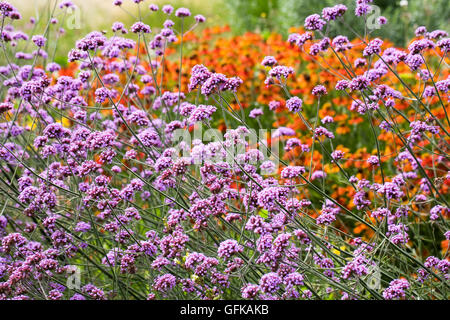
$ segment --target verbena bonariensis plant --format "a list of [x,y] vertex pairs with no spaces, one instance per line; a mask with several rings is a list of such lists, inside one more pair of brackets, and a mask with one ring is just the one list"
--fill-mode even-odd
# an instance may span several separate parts
[[[113,37],[97,30],[80,39],[67,57],[72,64],[71,76],[48,56],[54,36],[57,11],[73,7],[69,0],[55,6],[42,34],[21,32],[14,26],[22,16],[8,2],[0,2],[1,19],[2,83],[0,154],[2,172],[0,178],[0,299],[447,299],[449,286],[448,240],[440,251],[438,245],[444,239],[449,240],[447,195],[449,176],[448,58],[450,40],[444,30],[429,32],[421,26],[407,50],[394,48],[377,38],[371,39],[369,29],[351,41],[341,35],[329,40],[326,33],[337,23],[345,24],[346,7],[340,4],[305,19],[306,32],[292,34],[286,44],[299,52],[295,63],[306,61],[324,69],[310,93],[299,81],[306,76],[268,55],[260,62],[267,73],[261,81],[269,105],[256,105],[251,95],[241,102],[246,84],[236,75],[214,72],[215,65],[191,65],[182,52],[195,27],[206,20],[200,14],[192,21],[189,9],[163,6],[160,14],[169,16],[160,29],[146,24],[148,12],[158,13],[158,6],[150,4],[145,15],[142,1],[135,0],[140,15],[129,29],[119,22],[112,24]],[[371,152],[353,152],[354,143],[344,135],[354,129]],[[357,0],[355,14],[363,20],[370,11],[370,1]],[[345,121],[349,115],[356,120],[351,129],[332,132],[339,117]],[[265,119],[282,116],[286,125],[273,128]],[[367,231],[362,238],[356,235],[363,229]]]

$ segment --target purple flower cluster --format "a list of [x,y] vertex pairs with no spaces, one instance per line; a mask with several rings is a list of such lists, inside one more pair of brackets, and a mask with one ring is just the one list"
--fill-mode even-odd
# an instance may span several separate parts
[[295,113],[298,112],[302,111],[302,107],[303,101],[299,98],[295,96],[286,101],[286,106],[289,110],[290,111]]
[[392,281],[391,281],[388,288],[387,288],[383,291],[383,295],[384,299],[389,300],[396,300],[405,298],[406,294],[406,290],[408,290],[410,286],[409,282],[405,279],[396,279]]
[[35,45],[40,48],[44,47],[46,43],[47,39],[44,37],[40,35],[36,35],[32,37],[32,40]]
[[[185,60],[171,59],[183,37],[170,14],[183,23],[193,22],[189,32],[206,18],[200,15],[191,17],[190,9],[150,4],[148,14],[165,14],[161,27],[151,27],[140,20],[131,25],[130,33],[119,20],[108,32],[93,31],[75,43],[68,56],[70,67],[62,67],[63,63],[52,62],[44,48],[52,47],[53,32],[30,36],[9,23],[20,16],[13,6],[0,1],[0,14],[6,22],[0,40],[13,60],[0,68],[3,89],[0,103],[0,299],[104,300],[113,298],[170,299],[219,299],[240,296],[246,299],[311,299],[317,296],[347,299],[380,297],[377,289],[366,290],[373,270],[383,269],[383,277],[391,274],[393,280],[382,293],[383,299],[406,299],[407,291],[421,295],[427,284],[449,279],[450,262],[439,250],[421,265],[416,260],[407,268],[396,268],[402,262],[403,250],[391,255],[387,264],[385,247],[410,247],[416,239],[416,228],[434,240],[450,239],[450,231],[445,226],[449,211],[445,195],[449,177],[446,141],[445,103],[450,89],[450,79],[440,78],[428,55],[441,55],[450,49],[448,34],[441,29],[429,32],[423,26],[416,30],[416,38],[405,51],[395,48],[381,48],[390,44],[368,34],[361,58],[353,55],[353,42],[343,35],[328,38],[324,26],[331,25],[348,11],[341,3],[305,18],[305,28],[310,32],[290,34],[288,42],[314,61],[336,55],[346,63],[345,70],[335,70],[340,77],[334,88],[343,92],[331,92],[335,81],[321,76],[310,94],[305,74],[291,87],[289,78],[296,74],[296,69],[278,63],[285,60],[284,52],[273,50],[254,70],[260,76],[267,72],[263,101],[241,101],[246,92],[236,92],[244,81],[215,71],[215,66],[194,65],[185,93]],[[350,152],[353,131],[347,133],[342,119],[374,124],[374,136],[394,151],[390,161],[387,153],[379,151],[384,164],[369,143]],[[267,115],[274,119],[268,122],[275,127],[266,146],[263,140],[253,141],[252,124],[267,125]],[[197,128],[219,124],[227,129],[223,141],[197,135]],[[58,284],[77,274],[74,263],[83,271],[79,291]],[[370,0],[356,0],[356,16],[366,16],[371,11]],[[126,37],[141,39],[153,30],[160,30],[148,40],[144,55],[136,41]],[[421,92],[416,96],[400,84],[418,81]],[[395,72],[410,73],[411,77],[390,81]],[[311,98],[320,97],[318,110],[310,108]],[[176,61],[183,61],[174,74],[166,75]],[[60,9],[74,8],[73,2],[63,0]],[[180,131],[195,138],[178,140]],[[35,45],[29,53],[21,40]],[[281,109],[283,92],[287,97],[285,110]],[[217,108],[223,108],[224,119],[218,119]],[[244,107],[241,118],[233,107]],[[37,30],[40,24],[35,18],[30,23]],[[378,16],[377,23],[386,24],[386,18]],[[281,154],[275,152],[277,143],[282,145]],[[181,78],[179,89],[172,78]],[[48,22],[53,26],[59,19],[53,18]],[[115,0],[114,5],[121,6],[123,1]],[[132,1],[141,7],[143,0]],[[432,295],[442,297],[438,289]]]
[[335,20],[340,17],[344,15],[347,10],[347,8],[345,5],[339,4],[332,7],[327,7],[322,10],[322,17],[326,20],[328,21]]
[[281,173],[281,177],[284,179],[292,179],[297,178],[304,174],[306,171],[304,167],[300,166],[290,166],[285,168],[284,168]]
[[243,246],[239,245],[237,241],[233,239],[229,239],[220,243],[218,250],[218,256],[222,258],[229,259],[232,255],[240,253],[243,251]]
[[193,124],[197,122],[207,120],[211,120],[213,113],[218,109],[214,106],[208,105],[198,105],[190,114],[189,119],[189,123]]
[[[322,19],[321,19],[320,15],[316,14],[312,14],[305,19],[305,21],[304,25],[307,30],[322,30],[324,26],[326,23],[327,22]],[[329,12],[328,10],[327,13]]]

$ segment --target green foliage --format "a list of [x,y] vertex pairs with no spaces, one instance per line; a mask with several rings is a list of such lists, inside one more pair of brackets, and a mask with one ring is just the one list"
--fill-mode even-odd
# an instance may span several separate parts
[[277,18],[279,11],[279,7],[283,1],[275,0],[251,0],[247,1],[243,0],[229,0],[227,1],[223,1],[224,5],[229,9],[228,19],[230,24],[234,31],[238,32],[251,31],[264,31],[271,30],[279,27],[279,22]]
[[[345,23],[357,29],[362,26],[361,20],[354,15],[355,0],[322,0],[318,1],[304,0],[229,0],[224,2],[230,12],[227,18],[235,33],[242,33],[246,31],[276,31],[286,35],[290,26],[302,26],[305,18],[312,13],[321,13],[322,8],[340,3],[345,4],[349,9],[345,16]],[[389,39],[399,46],[405,45],[405,41],[413,36],[415,28],[421,25],[426,25],[430,30],[441,29],[448,30],[450,15],[450,7],[447,0],[409,0],[408,5],[403,7],[399,5],[399,1],[385,0],[376,0],[372,3],[380,8],[382,13],[388,20],[388,25],[373,31],[373,35]],[[342,34],[353,38],[354,36],[342,23],[332,23],[332,29],[328,30],[331,36]]]

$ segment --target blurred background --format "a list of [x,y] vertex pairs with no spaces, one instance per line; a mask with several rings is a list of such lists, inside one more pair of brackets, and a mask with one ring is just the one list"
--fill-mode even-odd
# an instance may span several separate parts
[[[340,3],[346,4],[350,11],[345,15],[347,24],[357,27],[362,23],[353,16],[355,0],[186,0],[146,0],[141,3],[141,12],[145,17],[146,23],[155,26],[162,23],[163,15],[150,15],[148,7],[151,2],[159,5],[170,4],[176,7],[188,7],[193,14],[203,14],[208,20],[204,26],[209,27],[228,24],[233,34],[242,34],[246,32],[257,32],[267,35],[272,32],[277,32],[286,36],[290,27],[297,27],[303,25],[305,17],[313,13],[320,13],[322,8]],[[391,39],[397,46],[403,46],[407,40],[413,36],[415,28],[420,25],[426,25],[428,30],[443,29],[448,31],[450,19],[450,11],[449,0],[374,0],[373,4],[379,8],[379,14],[388,18],[389,25],[374,31],[373,35]],[[137,14],[136,6],[133,0],[123,0],[124,4],[120,7],[114,6],[112,0],[73,0],[79,9],[76,18],[76,28],[65,28],[67,33],[64,42],[71,43],[91,30],[109,30],[112,23],[116,21],[122,21],[129,27],[136,19],[129,13]],[[59,4],[63,0],[9,0],[9,2],[18,8],[26,19],[32,16],[37,17],[48,14],[55,3]],[[351,33],[344,26],[335,26],[330,35],[343,34],[353,38]]]

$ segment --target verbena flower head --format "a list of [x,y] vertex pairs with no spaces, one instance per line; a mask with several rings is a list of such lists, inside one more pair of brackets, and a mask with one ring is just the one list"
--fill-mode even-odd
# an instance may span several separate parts
[[326,20],[328,21],[335,20],[340,17],[344,15],[347,10],[347,8],[345,5],[339,4],[332,7],[327,7],[322,10],[322,17]]
[[36,35],[32,37],[32,41],[33,41],[35,45],[41,48],[45,46],[47,40],[44,36],[38,35]]
[[268,67],[271,67],[277,64],[277,60],[272,56],[266,56],[261,63],[261,65]]
[[170,15],[174,10],[173,6],[169,5],[164,5],[162,8],[162,10],[165,14]]
[[405,279],[397,279],[392,281],[391,281],[388,288],[383,291],[383,295],[384,299],[389,300],[396,300],[400,299],[405,298],[406,294],[406,290],[410,288],[409,282]]
[[207,105],[199,105],[192,111],[189,118],[189,122],[192,124],[197,123],[195,122],[206,120],[210,120],[212,115],[217,109],[215,106]]
[[323,85],[317,85],[319,86],[315,86],[312,91],[312,94],[319,97],[327,94],[328,93],[326,89]]
[[320,15],[316,14],[315,14],[308,16],[305,20],[305,21],[304,25],[307,30],[322,30],[324,26],[326,23],[322,18],[321,20]]
[[286,101],[286,107],[292,112],[299,112],[302,110],[302,106],[303,102],[300,98],[296,97],[293,97]]
[[197,23],[204,23],[206,20],[206,18],[202,15],[197,15],[194,17]]
[[178,8],[175,13],[175,16],[180,18],[189,17],[191,14],[192,13],[188,10],[190,9],[184,8]]
[[151,27],[141,22],[137,22],[133,24],[130,29],[133,33],[151,33]]

